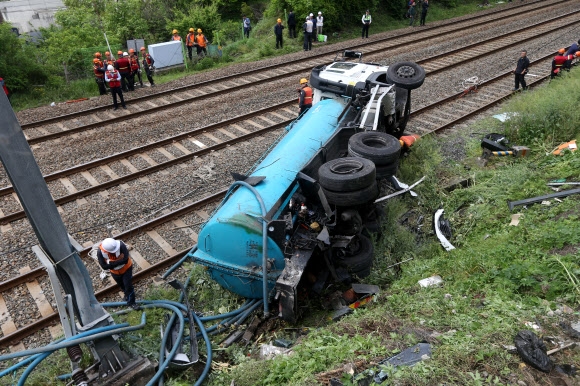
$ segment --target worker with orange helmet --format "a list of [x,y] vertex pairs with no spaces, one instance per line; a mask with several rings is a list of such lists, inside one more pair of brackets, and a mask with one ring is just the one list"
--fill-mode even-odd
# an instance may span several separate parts
[[93,60],[93,71],[95,76],[95,80],[98,86],[99,91],[100,95],[103,95],[107,93],[104,76],[105,76],[105,71],[104,64],[99,58],[95,57]]
[[514,69],[515,81],[515,88],[511,91],[519,91],[520,82],[523,90],[528,89],[524,78],[528,71],[529,65],[530,63],[527,57],[527,50],[522,50],[519,58],[516,64],[516,68]]
[[152,56],[148,53],[146,52],[145,47],[141,47],[140,50],[141,54],[143,58],[142,64],[145,71],[151,87],[154,87],[155,85],[152,77],[154,69],[154,60]]
[[116,61],[116,68],[120,74],[121,80],[122,90],[126,92],[130,90],[130,91],[134,91],[132,83],[128,88],[129,79],[131,72],[131,67],[130,62],[128,58],[128,53],[120,51],[121,53]]
[[283,29],[286,28],[282,25],[282,21],[279,17],[279,19],[277,19],[277,23],[274,27],[274,31],[276,39],[276,49],[280,48],[281,50],[283,47]]
[[313,94],[313,90],[308,84],[308,80],[305,78],[300,78],[300,88],[298,89],[299,95],[299,110],[300,108],[299,114],[300,116],[307,112],[312,106]]
[[206,49],[208,42],[207,38],[206,38],[201,29],[198,29],[197,32],[196,40],[197,44],[197,55],[200,56],[202,52],[206,55],[207,55],[207,49]]
[[180,41],[182,40],[178,33],[178,31],[177,29],[173,29],[172,34],[173,34],[170,40],[171,41]]
[[566,50],[567,49],[562,48],[558,50],[558,51],[552,62],[552,68],[550,76],[552,80],[553,79],[563,70],[566,63],[568,59],[566,55],[565,56]]
[[186,48],[187,46],[189,60],[192,60],[192,57],[193,47],[197,45],[197,43],[195,37],[195,32],[194,28],[190,28],[188,33],[186,37]]
[[141,75],[141,70],[138,57],[134,49],[129,49],[129,58],[131,72],[129,78],[128,77],[129,83],[129,90],[134,89],[135,80],[135,76],[139,76],[138,77],[141,87],[143,86]]

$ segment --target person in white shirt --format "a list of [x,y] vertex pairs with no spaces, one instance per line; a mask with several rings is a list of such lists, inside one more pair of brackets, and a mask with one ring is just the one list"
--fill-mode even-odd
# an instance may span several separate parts
[[324,19],[321,12],[319,10],[316,20],[317,35],[321,35],[322,34],[323,20]]

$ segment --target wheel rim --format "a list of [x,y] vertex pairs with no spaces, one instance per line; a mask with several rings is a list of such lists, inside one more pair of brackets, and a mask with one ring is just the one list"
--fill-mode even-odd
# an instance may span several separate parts
[[336,164],[331,166],[330,169],[334,174],[351,174],[362,170],[364,166],[362,163],[356,162],[340,162]]
[[414,68],[410,66],[405,65],[400,67],[399,67],[396,72],[397,76],[403,78],[408,78],[406,79],[412,78],[415,76],[416,72]]

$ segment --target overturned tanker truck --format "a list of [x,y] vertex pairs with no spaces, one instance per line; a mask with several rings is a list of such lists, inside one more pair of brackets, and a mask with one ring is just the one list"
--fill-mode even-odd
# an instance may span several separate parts
[[374,201],[379,195],[377,180],[396,174],[401,148],[399,140],[409,119],[411,90],[422,86],[425,76],[424,69],[412,62],[401,62],[388,66],[362,62],[361,52],[346,51],[331,64],[314,67],[309,81],[313,89],[313,107],[288,127],[287,132],[255,168],[250,176],[237,176],[223,201],[200,231],[197,246],[189,252],[189,258],[207,267],[212,278],[225,288],[247,298],[263,298],[265,315],[269,314],[270,303],[282,319],[293,322],[301,316],[299,301],[306,294],[320,293],[330,282],[352,282],[369,275],[373,258],[373,246],[368,232],[378,228],[378,216]]

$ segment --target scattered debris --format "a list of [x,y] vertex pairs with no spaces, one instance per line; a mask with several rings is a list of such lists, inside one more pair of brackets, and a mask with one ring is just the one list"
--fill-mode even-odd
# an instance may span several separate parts
[[577,149],[576,140],[572,140],[572,141],[567,142],[560,145],[554,150],[552,152],[553,155],[560,155],[564,150],[568,150],[572,152],[576,151]]
[[466,188],[471,186],[475,183],[474,182],[472,178],[465,178],[458,181],[453,182],[449,185],[443,188],[447,192],[451,192],[457,189],[462,188]]
[[571,342],[567,343],[564,343],[560,345],[560,347],[547,351],[546,355],[551,355],[562,350],[576,346],[576,342]]
[[220,342],[220,347],[225,348],[229,347],[230,346],[241,338],[244,333],[245,332],[241,330],[237,330],[233,332],[221,343]]
[[439,275],[435,275],[430,277],[417,281],[420,286],[425,288],[439,285],[443,283],[442,279]]
[[541,328],[538,324],[531,322],[526,322],[524,323],[526,327],[532,328],[532,329],[537,331],[541,329]]
[[522,213],[518,213],[516,214],[512,214],[511,219],[510,226],[518,226],[519,224],[520,218],[524,216],[523,215]]
[[504,349],[507,349],[505,350],[509,352],[508,353],[514,354],[518,353],[517,352],[516,346],[512,345],[502,345]]
[[216,174],[216,172],[212,169],[216,166],[212,159],[208,164],[200,166],[197,170],[191,173],[192,176],[200,178],[203,182],[205,182],[209,179],[213,178]]
[[526,205],[540,202],[551,199],[563,197],[567,197],[567,196],[580,193],[580,188],[575,189],[571,189],[556,193],[526,199],[522,200],[514,201],[508,201],[508,206],[511,211],[516,206],[522,205]]
[[254,318],[244,333],[242,337],[242,339],[245,343],[247,345],[249,344],[256,331],[258,327],[262,321],[260,317],[256,316]]
[[444,248],[448,251],[455,249],[455,247],[447,240],[452,237],[450,224],[448,220],[444,219],[443,215],[444,211],[443,209],[438,209],[435,213],[433,219],[433,224],[435,231],[437,237]]
[[290,348],[293,344],[293,342],[289,340],[285,339],[275,339],[273,343],[274,346],[284,348]]
[[396,192],[383,197],[379,198],[374,201],[374,203],[377,203],[388,199],[404,193],[411,190],[413,188],[422,182],[423,182],[426,177],[426,175],[419,180],[410,186]]
[[541,202],[541,205],[550,206],[551,204],[551,202],[546,200],[545,200]]
[[501,122],[505,122],[513,117],[518,116],[519,114],[515,112],[508,112],[506,113],[502,113],[494,115],[491,117],[495,118]]
[[285,348],[277,347],[271,344],[262,344],[260,347],[260,359],[271,359],[279,355],[287,355],[293,350]]
[[[431,355],[431,345],[428,343],[418,343],[417,345],[407,348],[400,353],[388,359],[379,362],[379,365],[392,365],[393,367],[404,366],[412,366],[419,362],[430,359]],[[371,380],[380,385],[387,379],[388,375],[383,369],[377,374]]]
[[570,324],[566,322],[562,321],[560,324],[560,326],[566,334],[567,334],[571,337],[576,339],[580,339],[580,323],[578,322]]
[[554,366],[551,360],[548,356],[546,347],[542,339],[538,338],[532,331],[526,330],[522,330],[516,334],[514,341],[517,352],[525,363],[543,372],[550,372]]

